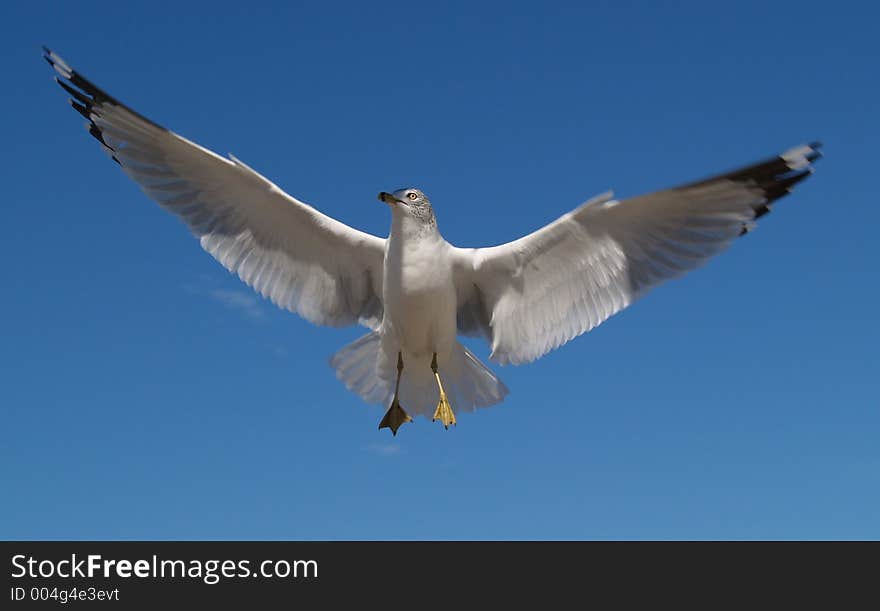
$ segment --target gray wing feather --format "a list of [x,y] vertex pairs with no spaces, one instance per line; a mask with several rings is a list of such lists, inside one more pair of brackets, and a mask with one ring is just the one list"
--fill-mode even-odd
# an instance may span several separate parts
[[382,319],[381,284],[385,240],[353,229],[290,196],[260,174],[233,157],[225,159],[138,114],[71,69],[60,57],[46,49],[45,57],[58,74],[56,80],[72,97],[71,106],[89,120],[89,131],[130,178],[165,209],[179,216],[199,239],[201,246],[223,265],[266,298],[316,324],[339,326],[358,322],[374,329]]
[[596,326],[662,282],[697,268],[755,226],[755,221],[769,211],[773,203],[812,173],[811,162],[819,156],[819,143],[793,148],[777,157],[698,182],[621,201],[613,200],[610,192],[599,196],[541,229],[514,242],[490,248],[456,250],[456,278],[459,297],[459,329],[461,333],[486,337],[491,344],[494,361],[516,364],[532,361]]

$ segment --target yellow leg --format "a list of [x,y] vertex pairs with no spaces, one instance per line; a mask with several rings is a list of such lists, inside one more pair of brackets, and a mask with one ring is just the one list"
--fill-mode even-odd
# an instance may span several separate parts
[[434,352],[432,360],[431,367],[438,385],[439,391],[439,400],[438,405],[433,416],[432,421],[440,420],[448,431],[449,424],[456,425],[456,419],[453,411],[442,385],[438,371],[437,362],[437,356]]
[[402,354],[398,352],[397,377],[394,396],[391,406],[386,413],[379,425],[379,429],[386,428],[390,428],[395,437],[398,429],[404,424],[408,422],[412,422],[412,418],[401,406],[398,399],[399,387],[403,366]]

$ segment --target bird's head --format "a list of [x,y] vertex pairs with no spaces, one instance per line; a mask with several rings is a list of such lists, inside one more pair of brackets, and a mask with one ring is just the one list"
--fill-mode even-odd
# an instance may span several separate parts
[[398,190],[392,193],[384,192],[379,192],[378,199],[391,207],[393,212],[402,214],[412,218],[425,224],[435,224],[435,218],[431,202],[421,190],[413,188],[407,188]]

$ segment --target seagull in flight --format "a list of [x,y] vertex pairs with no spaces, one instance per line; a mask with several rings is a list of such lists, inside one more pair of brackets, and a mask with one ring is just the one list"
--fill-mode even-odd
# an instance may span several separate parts
[[509,390],[491,370],[457,340],[459,336],[483,337],[491,347],[490,359],[500,364],[527,364],[602,323],[660,283],[696,268],[751,230],[772,205],[813,172],[811,162],[820,157],[819,142],[797,146],[767,160],[703,180],[623,200],[615,200],[611,191],[597,196],[544,227],[507,244],[483,248],[458,248],[443,239],[431,200],[417,187],[380,193],[377,198],[390,209],[391,229],[384,239],[347,226],[290,195],[235,157],[224,158],[147,119],[84,78],[55,53],[44,47],[44,57],[56,72],[56,81],[71,96],[70,105],[86,119],[89,132],[120,167],[150,198],[185,222],[207,252],[264,297],[315,324],[339,327],[359,323],[370,331],[331,357],[338,379],[367,402],[389,406],[378,428],[389,428],[393,434],[414,415],[430,416],[447,427],[456,424],[455,410],[470,411],[502,402]]

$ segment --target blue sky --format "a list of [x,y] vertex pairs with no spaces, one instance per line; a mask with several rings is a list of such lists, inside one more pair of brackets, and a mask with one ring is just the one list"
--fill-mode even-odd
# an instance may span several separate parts
[[[878,120],[876,8],[843,2],[755,3],[441,3],[102,3],[19,3],[0,7],[4,77],[4,278],[0,314],[0,484],[0,537],[84,539],[880,538],[880,411],[875,234],[880,215],[875,184]],[[735,247],[701,270],[661,287],[602,326],[530,366],[495,368],[512,391],[505,404],[462,418],[454,431],[420,419],[396,437],[375,430],[384,408],[364,404],[336,381],[326,359],[363,331],[316,328],[258,298],[201,251],[184,226],[143,196],[89,138],[39,54],[39,44],[50,46],[91,79],[147,116],[220,153],[231,152],[294,194],[355,227],[385,236],[390,215],[374,198],[377,191],[418,185],[432,197],[446,239],[462,247],[504,242],[531,231],[606,188],[624,198],[741,165],[809,140],[824,140],[826,154],[814,175]]]

